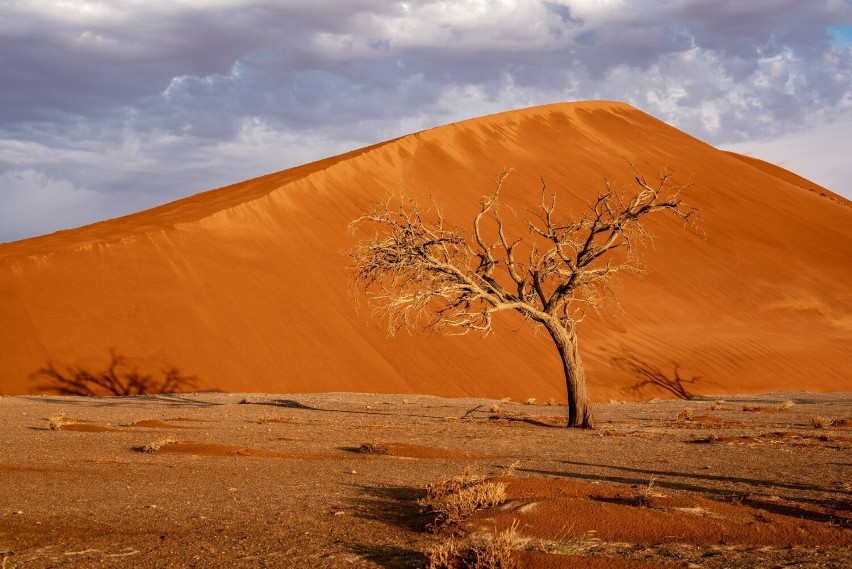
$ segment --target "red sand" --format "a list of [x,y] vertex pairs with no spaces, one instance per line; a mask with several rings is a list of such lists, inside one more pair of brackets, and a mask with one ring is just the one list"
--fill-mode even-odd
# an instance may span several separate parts
[[[699,545],[725,544],[730,545],[763,545],[783,548],[798,545],[844,547],[849,545],[849,529],[807,519],[799,519],[743,504],[721,502],[697,496],[668,496],[659,494],[652,488],[648,498],[639,503],[644,489],[633,489],[626,486],[586,484],[572,481],[543,478],[508,479],[507,495],[518,502],[518,508],[489,510],[476,515],[468,525],[503,530],[518,521],[526,536],[556,540],[571,537],[581,538],[591,532],[598,538],[608,542],[624,542],[648,545],[663,543],[683,543]],[[837,518],[847,523],[849,518]]]
[[576,210],[602,189],[604,176],[620,187],[632,180],[628,159],[649,176],[667,167],[676,183],[693,182],[682,197],[702,211],[705,242],[668,219],[652,220],[650,228],[659,238],[646,254],[648,277],[626,279],[618,294],[624,312],[605,321],[589,319],[581,325],[580,338],[594,400],[660,396],[663,390],[630,391],[638,379],[613,359],[630,357],[670,375],[677,365],[683,377],[700,376],[697,393],[751,393],[774,390],[852,391],[850,334],[852,329],[851,203],[781,168],[715,149],[627,105],[608,101],[544,106],[480,118],[430,130],[340,156],[205,193],[122,218],[0,246],[0,394],[22,394],[36,390],[30,374],[48,362],[103,369],[111,348],[135,361],[143,372],[156,374],[170,365],[199,378],[199,388],[249,392],[365,391],[548,399],[565,397],[560,365],[549,341],[511,316],[499,319],[497,332],[488,338],[403,335],[389,340],[363,303],[358,313],[349,295],[345,255],[358,237],[347,233],[348,222],[391,193],[404,192],[424,200],[433,194],[451,223],[468,227],[481,195],[491,193],[496,175],[508,165],[515,169],[502,195],[520,211],[537,202],[542,175],[564,208]]

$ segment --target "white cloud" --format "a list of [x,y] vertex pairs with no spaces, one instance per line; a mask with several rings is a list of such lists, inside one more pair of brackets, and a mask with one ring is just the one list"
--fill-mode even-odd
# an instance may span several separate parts
[[723,145],[724,149],[755,157],[777,165],[794,172],[818,184],[847,198],[852,200],[852,160],[848,160],[849,142],[852,138],[852,116],[843,120],[820,124],[798,131],[785,134],[770,140],[744,142]]
[[[798,0],[667,0],[476,0],[401,2],[390,0],[178,0],[166,3],[130,1],[19,0],[0,4],[0,175],[32,171],[28,184],[79,197],[79,187],[98,193],[94,209],[103,217],[151,206],[210,188],[444,123],[507,109],[566,100],[605,98],[625,101],[717,146],[755,140],[759,152],[775,139],[779,149],[802,137],[825,149],[811,160],[824,164],[823,180],[843,170],[843,131],[813,126],[840,123],[852,117],[852,45],[827,32],[852,23],[852,4],[844,0],[805,2]],[[3,200],[5,208],[16,207],[20,219],[35,217],[26,206],[49,218],[53,210],[37,201]],[[20,229],[20,237],[44,230],[44,224]],[[55,217],[57,228],[67,219]]]
[[21,235],[45,233],[64,228],[74,227],[98,220],[97,194],[90,190],[77,188],[67,180],[56,179],[36,170],[30,169],[17,169],[0,173],[0,242],[10,241]]

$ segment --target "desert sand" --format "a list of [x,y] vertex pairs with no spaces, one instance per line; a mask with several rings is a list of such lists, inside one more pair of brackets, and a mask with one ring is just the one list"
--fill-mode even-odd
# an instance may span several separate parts
[[605,177],[617,188],[630,186],[632,162],[649,177],[666,168],[676,184],[690,184],[682,198],[701,211],[704,240],[669,219],[652,220],[649,227],[658,238],[646,255],[647,277],[626,277],[619,291],[620,311],[581,323],[580,340],[594,401],[635,399],[673,395],[657,386],[633,389],[645,376],[681,380],[691,394],[755,393],[780,390],[851,391],[852,273],[852,210],[848,201],[781,168],[713,148],[625,104],[603,101],[544,106],[479,118],[421,132],[346,154],[201,194],[129,216],[0,246],[0,394],[48,393],[52,388],[30,376],[49,362],[96,371],[106,366],[110,350],[129,358],[146,374],[172,367],[199,380],[185,389],[280,393],[333,391],[430,394],[448,397],[565,398],[560,363],[548,340],[512,316],[503,317],[491,337],[446,337],[415,333],[389,339],[364,302],[358,311],[349,292],[346,255],[359,236],[347,233],[347,224],[375,202],[400,193],[442,204],[448,222],[467,228],[481,196],[492,192],[496,176],[506,167],[515,168],[502,194],[521,213],[538,201],[542,177],[566,211],[577,211],[603,188]]
[[[852,443],[852,403],[847,395],[784,393],[745,397],[596,405],[597,431],[563,429],[564,410],[556,406],[472,399],[332,393],[276,395],[246,394],[155,395],[129,398],[36,396],[0,397],[0,564],[7,569],[119,567],[417,568],[426,566],[430,550],[455,540],[464,547],[480,547],[514,524],[509,556],[519,568],[648,569],[756,567],[848,568],[852,559],[852,489],[850,475]],[[486,476],[483,484],[505,485],[503,502],[475,511],[457,523],[435,527],[436,515],[420,505],[428,486],[466,473]]]

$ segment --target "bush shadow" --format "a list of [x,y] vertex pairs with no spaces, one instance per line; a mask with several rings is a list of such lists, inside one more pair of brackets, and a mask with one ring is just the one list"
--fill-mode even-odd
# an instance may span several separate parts
[[35,389],[50,394],[68,396],[124,396],[157,395],[196,391],[200,385],[197,377],[185,374],[176,366],[169,366],[163,369],[159,375],[152,373],[144,373],[125,356],[120,354],[113,347],[109,352],[109,361],[103,369],[89,369],[80,365],[69,365],[61,366],[49,360],[46,366],[38,369],[30,374],[30,380],[36,382]]

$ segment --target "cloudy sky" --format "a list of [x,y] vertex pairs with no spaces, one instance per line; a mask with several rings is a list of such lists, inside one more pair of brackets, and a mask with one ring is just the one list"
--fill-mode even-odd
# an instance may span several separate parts
[[714,145],[747,153],[778,163],[851,198],[852,194],[852,0],[413,0],[405,2],[386,0],[0,0],[0,243],[137,211],[202,191],[441,124],[503,110],[553,102],[603,98],[626,101]]

